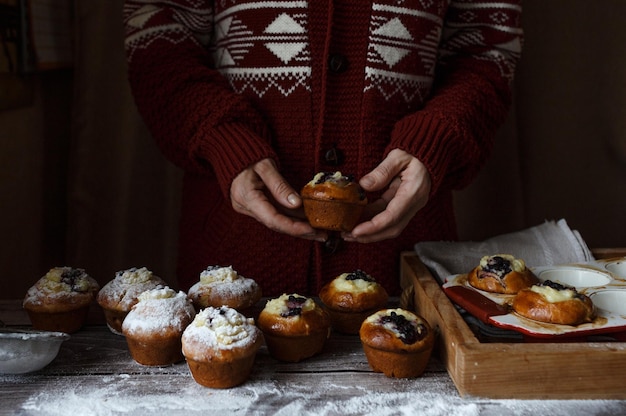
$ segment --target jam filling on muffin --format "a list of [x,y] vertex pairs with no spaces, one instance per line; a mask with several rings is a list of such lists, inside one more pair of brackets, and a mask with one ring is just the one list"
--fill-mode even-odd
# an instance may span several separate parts
[[52,269],[46,274],[43,286],[48,289],[54,292],[70,292],[85,293],[95,289],[84,269],[74,268],[65,266],[67,267],[57,267]]
[[500,280],[502,282],[505,276],[514,271],[519,272],[523,272],[526,267],[522,259],[517,259],[510,255],[495,255],[493,256],[486,256],[481,259],[480,264],[480,269],[478,272],[478,278],[480,279],[489,277]]
[[[320,172],[315,175],[308,185],[313,186],[322,184],[329,183],[342,188],[347,186],[353,183],[355,183],[355,179],[354,175],[344,175],[339,171],[334,172]],[[359,186],[359,199],[363,201],[366,197],[365,193]]]
[[388,315],[380,316],[380,324],[392,332],[396,334],[401,341],[406,344],[412,344],[425,338],[427,334],[427,330],[424,324],[412,321],[406,318],[404,315],[396,313],[394,310]]
[[307,300],[307,298],[293,295],[289,295],[287,303],[287,311],[280,314],[283,317],[297,316],[301,315],[303,306]]
[[348,274],[345,278],[345,280],[350,280],[348,281],[357,280],[363,280],[367,282],[375,282],[374,278],[363,271],[359,269],[357,269],[357,270],[353,272]]

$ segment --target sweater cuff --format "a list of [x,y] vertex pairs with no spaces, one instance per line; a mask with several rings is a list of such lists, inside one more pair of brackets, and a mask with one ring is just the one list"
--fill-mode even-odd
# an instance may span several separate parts
[[449,121],[435,115],[423,113],[419,113],[406,117],[398,122],[392,131],[390,144],[386,150],[386,154],[396,148],[403,150],[413,155],[425,165],[431,177],[431,195],[437,192],[445,178],[453,159],[453,145],[456,129]]
[[201,140],[197,147],[198,156],[209,162],[212,167],[225,198],[230,201],[230,187],[235,177],[251,165],[265,158],[272,158],[278,166],[278,157],[270,145],[269,140],[261,136],[252,130],[240,124],[231,123],[213,127],[206,137],[210,135],[210,140]]

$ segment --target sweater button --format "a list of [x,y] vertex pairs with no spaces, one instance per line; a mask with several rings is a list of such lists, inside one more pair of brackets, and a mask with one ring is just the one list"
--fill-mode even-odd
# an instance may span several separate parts
[[324,250],[326,253],[333,254],[337,252],[340,248],[341,247],[342,239],[338,237],[333,236],[329,236],[329,237],[324,243]]
[[334,147],[326,151],[324,155],[324,159],[326,163],[327,164],[331,166],[338,166],[344,163],[344,156],[342,151]]
[[337,73],[341,73],[347,70],[348,66],[348,62],[347,58],[343,55],[339,54],[331,54],[328,61],[329,69],[332,72]]

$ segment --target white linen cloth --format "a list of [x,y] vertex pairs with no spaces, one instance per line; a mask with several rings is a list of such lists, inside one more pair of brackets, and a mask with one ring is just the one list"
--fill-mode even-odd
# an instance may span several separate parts
[[594,257],[579,232],[570,228],[564,218],[557,221],[547,221],[542,224],[520,231],[501,235],[479,242],[447,242],[443,241],[431,242],[419,242],[415,244],[415,251],[421,260],[442,284],[448,276],[468,272],[475,267],[483,256],[499,254],[510,254],[525,261],[527,267],[533,267],[593,261]]

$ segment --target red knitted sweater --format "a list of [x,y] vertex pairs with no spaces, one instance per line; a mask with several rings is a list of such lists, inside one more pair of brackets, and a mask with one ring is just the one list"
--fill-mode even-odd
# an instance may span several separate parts
[[[187,289],[208,265],[230,265],[242,275],[256,279],[267,296],[284,293],[317,294],[322,284],[341,273],[360,268],[375,277],[393,294],[399,294],[399,253],[424,240],[450,240],[456,238],[451,191],[469,184],[488,157],[496,130],[504,120],[510,101],[510,84],[521,47],[521,1],[427,0],[287,0],[277,1],[127,0],[124,9],[129,78],[138,109],[164,154],[185,171],[180,231],[178,278],[182,289]],[[229,197],[230,182],[245,168],[264,158],[273,158],[294,189],[299,190],[316,172],[337,170],[360,177],[370,171],[395,147],[413,154],[427,166],[433,183],[429,201],[398,238],[371,244],[345,243],[332,253],[324,245],[279,234],[232,209]]]

